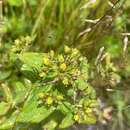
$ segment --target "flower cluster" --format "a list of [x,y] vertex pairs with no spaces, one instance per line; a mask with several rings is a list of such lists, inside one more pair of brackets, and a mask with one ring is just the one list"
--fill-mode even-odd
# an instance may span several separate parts
[[[52,123],[51,120],[55,121],[55,129],[64,129],[71,126],[75,123],[86,124],[92,124],[96,123],[97,116],[96,111],[98,108],[98,103],[95,90],[88,81],[90,76],[89,75],[90,68],[86,57],[82,56],[79,50],[75,48],[69,48],[68,46],[64,46],[59,53],[55,52],[52,50],[47,53],[33,52],[29,52],[27,49],[30,44],[30,38],[26,37],[21,40],[16,40],[11,52],[10,57],[11,62],[12,66],[18,64],[13,68],[15,68],[11,74],[15,75],[16,83],[13,83],[14,89],[16,91],[10,92],[14,95],[18,94],[17,95],[15,101],[15,106],[14,111],[17,107],[22,110],[19,114],[17,118],[17,122],[24,123],[39,123],[43,122],[47,120],[47,124]],[[54,113],[60,113],[60,116],[58,116]],[[9,77],[14,79],[14,76]],[[24,103],[21,109],[21,104]]]
[[57,54],[53,52],[55,51],[51,51],[48,53],[44,54],[43,59],[42,58],[43,62],[40,72],[39,70],[39,79],[41,83],[41,86],[46,87],[43,85],[52,85],[52,89],[47,93],[40,93],[38,94],[42,104],[47,105],[57,105],[57,106],[62,102],[66,102],[70,103],[73,109],[73,118],[76,122],[81,123],[91,124],[96,122],[96,118],[94,110],[98,105],[97,106],[98,103],[96,99],[96,94],[94,89],[88,82],[89,66],[86,58],[82,56],[78,50],[74,48],[70,48],[67,46],[65,46],[61,53]]
[[13,44],[11,51],[16,53],[20,53],[22,51],[26,51],[31,43],[32,43],[32,38],[28,36],[24,37],[19,38],[21,39],[16,39],[14,42],[14,46]]

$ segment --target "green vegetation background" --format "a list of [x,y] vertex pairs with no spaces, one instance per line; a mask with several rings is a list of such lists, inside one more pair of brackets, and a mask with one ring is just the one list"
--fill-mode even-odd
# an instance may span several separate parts
[[[110,53],[113,64],[117,67],[118,74],[121,78],[120,82],[113,87],[109,87],[106,83],[109,79],[108,78],[103,81],[95,75],[95,80],[91,81],[93,85],[97,91],[97,95],[105,102],[106,106],[113,106],[113,111],[112,120],[106,125],[105,129],[112,130],[118,130],[116,129],[125,130],[130,129],[130,77],[130,47],[129,43],[130,21],[130,0],[119,0],[118,2],[115,0],[5,0],[3,3],[4,23],[3,28],[1,33],[2,37],[2,40],[0,44],[0,59],[3,58],[3,54],[8,52],[12,45],[15,39],[20,37],[29,35],[33,40],[33,45],[31,49],[38,52],[47,52],[53,49],[57,52],[61,51],[64,45],[68,45],[70,47],[74,47],[78,48],[83,55],[86,56],[91,67],[95,72],[96,70],[95,62],[99,53],[100,48],[104,47],[104,52]],[[4,62],[1,59],[0,62]]]

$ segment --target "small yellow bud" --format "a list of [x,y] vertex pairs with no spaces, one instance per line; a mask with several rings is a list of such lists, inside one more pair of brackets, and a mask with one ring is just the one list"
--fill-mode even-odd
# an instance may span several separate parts
[[53,101],[52,97],[48,97],[46,100],[46,102],[49,106],[50,105],[54,102]]
[[72,55],[75,56],[79,53],[78,49],[74,48],[72,51]]
[[40,98],[42,98],[46,95],[43,93],[38,93],[38,97]]
[[64,85],[68,85],[69,83],[68,78],[65,77],[62,82]]
[[63,71],[65,71],[67,67],[65,63],[61,63],[63,64],[60,64],[60,69]]
[[60,62],[64,62],[64,58],[63,55],[58,55],[58,61]]
[[50,60],[46,57],[45,58],[44,56],[43,61],[45,65],[50,65]]
[[45,77],[46,75],[46,73],[44,72],[42,72],[38,75],[41,77]]
[[25,43],[26,46],[30,45],[31,41],[32,43],[32,38],[28,36],[26,36],[25,39],[26,45]]
[[77,113],[75,116],[74,114],[74,119],[75,121],[79,121],[80,117]]
[[54,51],[52,49],[50,52],[50,56],[53,57],[54,57]]
[[77,75],[79,71],[76,67],[75,69],[72,69],[72,73],[73,75]]
[[83,61],[83,57],[81,57],[80,56],[79,61]]
[[67,46],[65,46],[64,49],[65,53],[68,53],[72,50]]
[[16,46],[18,46],[20,43],[20,41],[21,40],[17,39],[14,41]]
[[59,95],[55,98],[58,98],[56,99],[60,101],[61,100],[63,100],[63,95]]
[[92,108],[88,108],[84,111],[87,113],[92,113]]

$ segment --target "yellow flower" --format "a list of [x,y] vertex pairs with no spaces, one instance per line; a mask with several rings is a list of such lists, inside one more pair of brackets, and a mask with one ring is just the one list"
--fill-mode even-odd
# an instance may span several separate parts
[[44,72],[42,72],[38,75],[41,77],[45,77],[46,75],[46,73]]
[[54,102],[53,101],[52,97],[48,97],[46,100],[46,102],[49,106],[50,105]]
[[68,85],[69,83],[68,78],[64,77],[63,81],[61,82],[65,85]]
[[81,57],[80,56],[79,61],[83,61],[83,57]]
[[56,99],[60,101],[61,100],[63,100],[63,95],[59,95],[55,98],[58,98]]
[[32,42],[32,38],[29,36],[27,36],[25,37],[26,45],[28,45]]
[[92,108],[88,108],[84,111],[87,113],[92,113]]
[[43,93],[39,93],[38,96],[40,98],[42,98],[46,95]]
[[80,117],[77,113],[75,116],[74,114],[74,119],[75,121],[79,121]]
[[58,61],[60,62],[64,62],[64,58],[63,55],[58,55]]
[[95,124],[97,120],[95,115],[93,114],[87,114],[89,115],[84,115],[84,123],[87,124],[91,124],[89,125],[94,124]]
[[68,53],[72,50],[67,46],[65,46],[64,49],[65,53]]
[[63,71],[65,71],[67,67],[65,63],[61,63],[63,64],[60,64],[60,69]]
[[53,59],[54,55],[54,51],[52,49],[50,52],[50,55]]
[[18,46],[20,43],[20,41],[21,40],[17,39],[14,41],[16,46]]
[[45,65],[50,65],[50,60],[46,57],[45,58],[44,56],[43,61]]
[[79,52],[78,49],[74,48],[72,51],[72,56],[76,56]]
[[72,74],[75,75],[80,71],[76,68],[75,68],[73,69],[72,70]]

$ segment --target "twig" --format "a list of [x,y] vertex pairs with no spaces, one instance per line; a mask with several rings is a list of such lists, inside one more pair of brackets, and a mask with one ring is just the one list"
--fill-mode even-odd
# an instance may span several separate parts
[[[104,15],[94,24],[93,23],[92,27],[89,28],[91,28],[89,32],[91,32],[93,28],[101,22],[106,16],[107,15],[111,12],[120,1],[121,0],[117,0],[110,9],[108,9]],[[85,31],[81,32],[78,36],[78,38],[79,38],[87,33],[89,31]],[[87,30],[86,28],[85,30]]]
[[104,47],[101,47],[99,51],[98,55],[95,62],[95,64],[96,66],[102,56],[104,51]]

